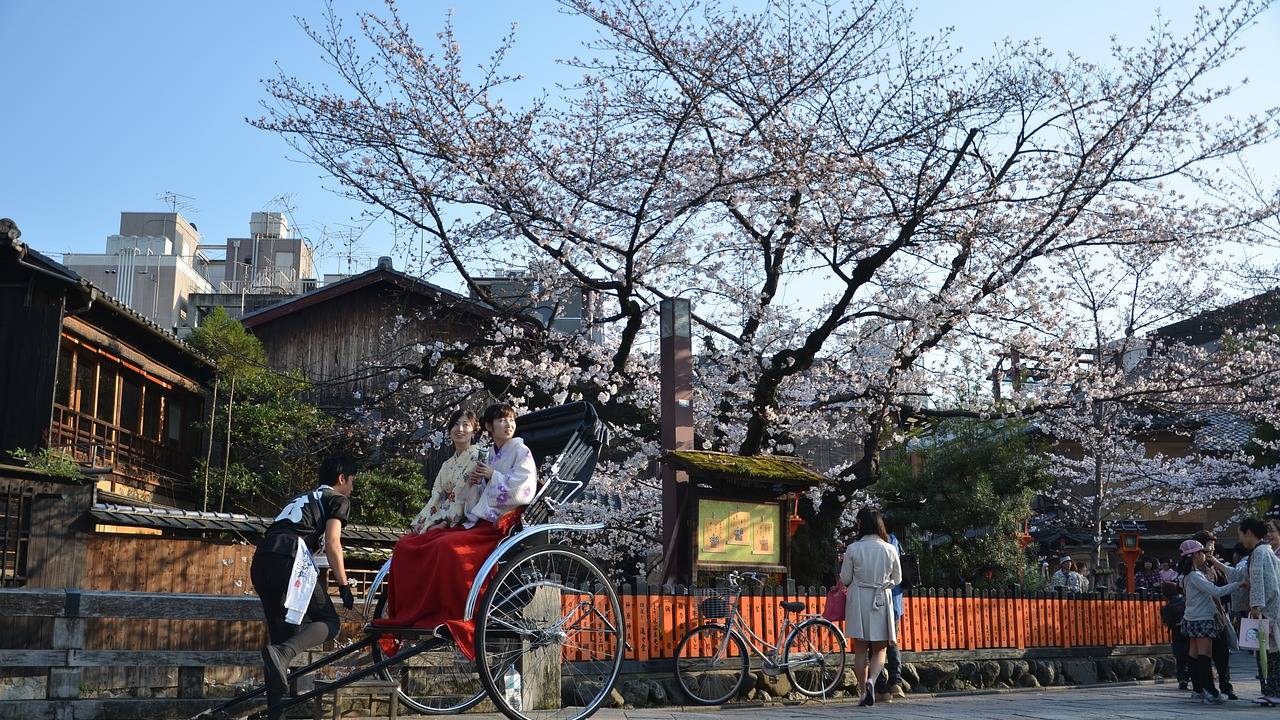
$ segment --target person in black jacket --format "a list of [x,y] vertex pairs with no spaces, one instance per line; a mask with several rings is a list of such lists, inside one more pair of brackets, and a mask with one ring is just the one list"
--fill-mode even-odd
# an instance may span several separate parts
[[350,500],[356,473],[355,462],[348,456],[334,456],[325,459],[320,466],[318,487],[292,499],[275,518],[257,547],[249,575],[262,603],[270,643],[262,650],[267,690],[268,718],[280,718],[280,711],[275,708],[287,691],[287,669],[291,661],[302,652],[336,638],[340,629],[340,619],[321,581],[317,579],[303,613],[296,610],[293,619],[286,605],[289,588],[294,577],[295,561],[312,564],[311,556],[322,548],[346,609],[353,609],[354,598],[345,569],[341,535],[350,513]]
[[1181,624],[1185,608],[1185,600],[1178,585],[1174,583],[1164,582],[1160,588],[1167,602],[1161,609],[1161,620],[1170,631],[1172,649],[1176,664],[1176,674],[1180,690],[1187,690],[1191,677],[1190,670],[1189,639],[1182,633]]

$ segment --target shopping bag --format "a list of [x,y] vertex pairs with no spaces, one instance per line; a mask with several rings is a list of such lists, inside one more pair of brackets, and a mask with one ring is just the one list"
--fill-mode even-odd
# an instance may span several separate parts
[[838,583],[827,594],[822,614],[823,618],[833,622],[844,621],[846,617],[846,611],[847,589],[842,583]]
[[1265,645],[1271,653],[1280,650],[1276,636],[1269,632],[1269,620],[1265,618],[1257,619],[1246,617],[1241,620],[1238,642],[1240,648],[1245,649],[1259,650]]

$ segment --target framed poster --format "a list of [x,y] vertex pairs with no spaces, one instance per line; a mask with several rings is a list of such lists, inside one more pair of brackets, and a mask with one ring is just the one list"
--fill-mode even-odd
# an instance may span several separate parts
[[763,503],[708,499],[698,499],[698,539],[697,558],[699,562],[758,566],[782,564],[781,543],[781,505],[777,503]]

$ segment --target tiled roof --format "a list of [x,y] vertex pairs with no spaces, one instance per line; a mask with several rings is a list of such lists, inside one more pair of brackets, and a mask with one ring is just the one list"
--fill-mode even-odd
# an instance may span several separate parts
[[[125,526],[194,531],[229,531],[255,535],[262,535],[273,520],[268,518],[244,514],[190,510],[157,506],[146,507],[102,502],[98,502],[90,510],[90,516],[101,522]],[[383,526],[349,525],[343,529],[343,540],[360,541],[380,545],[392,545],[404,534],[402,530]]]
[[1214,453],[1230,453],[1240,450],[1255,436],[1256,426],[1244,417],[1226,412],[1220,412],[1199,416],[1206,424],[1195,433],[1195,444],[1198,449]]
[[387,283],[407,291],[452,303],[474,314],[491,317],[497,314],[494,308],[483,302],[463,295],[384,265],[380,265],[372,269],[317,288],[245,314],[241,319],[246,328],[252,328],[325,301],[337,298],[364,287],[380,283]]

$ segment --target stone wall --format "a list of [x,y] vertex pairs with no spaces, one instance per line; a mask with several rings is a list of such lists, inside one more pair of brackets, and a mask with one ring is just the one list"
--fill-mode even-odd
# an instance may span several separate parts
[[[1154,654],[1128,654],[1103,657],[1074,654],[1064,657],[1016,658],[928,659],[925,653],[917,653],[902,665],[903,679],[895,694],[901,696],[919,693],[965,692],[986,690],[1084,685],[1111,682],[1146,681],[1174,677],[1175,665],[1172,655]],[[682,704],[687,701],[669,669],[665,674],[655,672],[623,674],[619,679],[611,703],[612,707],[651,707]],[[785,674],[773,675],[756,670],[738,700],[752,702],[805,699],[793,690]],[[846,670],[844,680],[832,699],[858,698],[859,694],[852,670]],[[726,688],[734,681],[734,675],[725,673]]]

